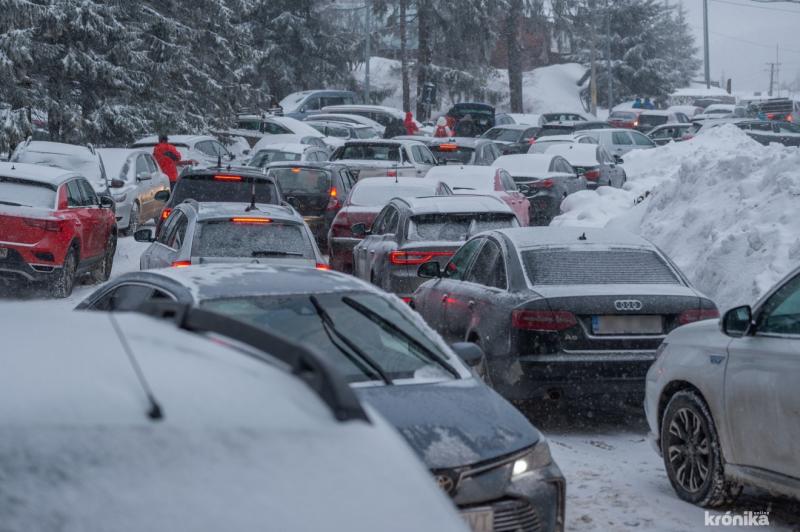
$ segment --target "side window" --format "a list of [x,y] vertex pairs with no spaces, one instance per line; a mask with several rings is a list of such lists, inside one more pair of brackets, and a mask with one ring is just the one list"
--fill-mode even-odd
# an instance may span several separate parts
[[88,182],[84,179],[81,178],[76,180],[82,191],[83,201],[85,206],[91,206],[99,204],[99,200],[94,190]]
[[179,223],[186,218],[184,214],[178,211],[172,213],[165,223],[163,228],[157,241],[170,247],[173,247]]
[[414,145],[415,146],[411,146],[411,153],[412,151],[413,160],[418,163],[423,163],[424,155],[423,157],[422,151],[420,146]]
[[176,224],[173,237],[169,239],[167,245],[174,249],[179,249],[182,247],[184,239],[188,225],[188,218],[181,213],[178,218],[179,218]]
[[136,159],[135,175],[138,176],[143,173],[146,174],[150,174],[151,171],[147,163],[147,157],[144,155],[139,155]]
[[538,133],[538,128],[530,128],[524,132],[521,140],[527,142],[529,142],[531,138],[535,138],[537,133]]
[[375,221],[373,234],[379,235],[395,233],[399,220],[399,214],[396,208],[392,206],[387,206]]
[[800,274],[783,286],[767,300],[759,317],[756,329],[757,333],[791,335],[800,335]]
[[68,207],[80,207],[84,205],[84,200],[82,192],[77,180],[71,180],[66,184],[67,190],[67,201]]
[[501,183],[504,190],[509,192],[518,191],[517,185],[515,183],[513,179],[507,172],[501,170],[500,175]]
[[214,152],[214,155],[220,155],[224,157],[228,156],[229,152],[220,142],[216,141],[210,141],[211,147]]
[[[651,140],[644,135],[637,132],[631,132],[630,134],[633,138],[636,145],[645,146],[652,146],[655,144]],[[678,127],[673,129],[678,131],[672,131],[672,136],[680,136],[675,134],[681,130]]]
[[614,145],[632,145],[633,143],[630,138],[626,132],[614,132],[612,136],[612,141]]
[[492,142],[489,146],[489,150],[491,154],[491,162],[494,162],[497,158],[501,156],[501,153],[498,147],[493,143]]
[[148,155],[143,155],[144,158],[148,167],[148,171],[151,173],[154,173],[158,171],[155,161],[152,156],[153,155],[146,154]]
[[264,133],[271,134],[290,134],[291,132],[286,128],[278,124],[271,122],[264,122],[262,125],[262,129]]
[[391,212],[387,216],[384,228],[383,234],[397,234],[399,226],[399,222],[400,214],[397,209],[392,208]]
[[[312,110],[318,110],[321,108],[320,101],[320,97],[309,97],[303,105],[307,111]],[[327,105],[334,105],[332,104],[324,104]]]
[[195,145],[195,149],[201,152],[205,155],[212,156],[217,155],[213,151],[210,141],[203,141],[199,142]]
[[486,243],[479,253],[466,276],[465,280],[471,282],[497,288],[503,289],[507,288],[505,264],[500,247],[497,243],[491,240],[487,239]]
[[465,272],[469,266],[473,258],[485,240],[484,238],[477,238],[468,242],[461,247],[451,259],[445,267],[443,277],[458,280],[462,280]]
[[105,295],[93,305],[92,310],[113,311],[130,311],[138,309],[143,303],[154,300],[176,300],[173,296],[167,293],[152,287],[136,284],[124,284],[117,287]]

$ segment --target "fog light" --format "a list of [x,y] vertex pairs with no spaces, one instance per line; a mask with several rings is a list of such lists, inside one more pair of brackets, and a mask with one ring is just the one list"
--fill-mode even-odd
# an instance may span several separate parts
[[36,252],[35,255],[38,259],[51,262],[54,261],[54,256],[52,253],[48,252]]

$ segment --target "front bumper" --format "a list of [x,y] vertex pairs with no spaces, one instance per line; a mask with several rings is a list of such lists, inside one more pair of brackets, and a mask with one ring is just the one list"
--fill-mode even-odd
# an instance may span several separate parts
[[356,245],[361,242],[361,239],[349,237],[329,237],[328,242],[329,260],[331,267],[335,270],[347,273],[352,273],[353,269],[353,250]]

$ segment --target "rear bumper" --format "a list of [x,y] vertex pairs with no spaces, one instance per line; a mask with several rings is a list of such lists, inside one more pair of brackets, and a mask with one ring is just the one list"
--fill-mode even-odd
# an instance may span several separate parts
[[327,237],[331,222],[333,218],[332,216],[321,215],[323,216],[304,216],[304,220],[310,229],[316,240],[319,246],[323,248],[327,247]]
[[534,195],[528,196],[530,207],[529,211],[530,215],[530,225],[548,225],[552,219],[560,213],[560,199],[548,193],[540,193]]
[[357,238],[345,237],[329,237],[328,242],[329,260],[331,267],[335,270],[349,273],[353,271],[353,249],[361,240]]
[[[56,265],[55,261],[49,261],[36,257],[35,253],[51,253],[47,251],[42,251],[31,248],[18,248],[6,243],[0,243],[0,247],[8,249],[8,254],[6,258],[0,258],[0,282],[11,285],[23,282],[41,282],[49,280],[60,271],[60,264]],[[63,257],[53,257],[59,259],[63,262]],[[29,257],[35,259],[28,261]]]
[[577,398],[608,395],[626,397],[644,398],[646,373],[655,359],[655,351],[600,352],[563,352],[539,355],[523,355],[516,357],[490,357],[488,361],[489,370],[496,390],[508,400],[535,400],[545,398]]

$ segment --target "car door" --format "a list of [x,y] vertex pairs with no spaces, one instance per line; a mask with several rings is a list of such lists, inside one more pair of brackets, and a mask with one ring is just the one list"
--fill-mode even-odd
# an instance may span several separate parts
[[441,330],[446,338],[452,342],[464,340],[472,309],[469,305],[469,301],[474,301],[476,286],[466,280],[466,276],[484,244],[486,239],[482,237],[478,237],[467,242],[452,258],[445,267],[442,278],[438,284],[438,293],[441,309]]
[[[655,145],[653,141],[645,135],[636,131],[632,131],[628,132],[634,143],[634,149],[647,149],[655,147]],[[680,128],[675,126],[675,132],[679,138],[680,136]]]
[[622,169],[602,146],[598,146],[597,151],[597,159],[601,167],[601,173],[604,174],[602,181],[605,181],[609,186],[616,187],[621,187],[622,183]]
[[623,131],[614,131],[612,134],[612,144],[609,148],[610,153],[614,155],[623,156],[634,148],[634,143],[628,133]]
[[383,288],[388,288],[387,282],[385,276],[389,274],[387,269],[391,267],[389,254],[393,251],[397,249],[401,220],[404,214],[394,206],[389,207],[380,235],[375,235],[374,239],[370,242],[367,259],[368,269],[366,272],[370,279]]
[[161,268],[170,267],[176,259],[188,224],[188,219],[184,213],[180,211],[175,211],[168,219],[163,230],[154,244],[148,249],[147,256],[147,268]]
[[86,179],[81,177],[76,179],[77,184],[81,189],[83,199],[84,211],[89,224],[84,224],[84,240],[87,244],[84,254],[87,257],[96,257],[105,254],[106,241],[110,231],[111,217],[107,215],[107,211],[101,208],[99,204],[99,199],[93,188]]
[[735,464],[763,469],[800,479],[800,386],[800,277],[799,273],[771,294],[755,313],[754,333],[733,339],[729,344],[724,393],[727,423],[730,433],[732,456],[728,459]]
[[355,246],[353,251],[354,255],[354,271],[356,276],[369,281],[371,278],[373,258],[377,252],[378,244],[383,241],[390,223],[393,216],[397,216],[397,209],[392,205],[387,205],[379,214],[376,218],[372,226],[370,233]]
[[67,197],[67,206],[70,213],[74,216],[77,235],[80,241],[80,259],[87,257],[91,257],[97,255],[96,246],[96,242],[93,218],[89,208],[86,205],[87,200],[77,178],[71,180],[66,183]]
[[497,173],[503,193],[509,198],[509,203],[512,209],[517,216],[520,225],[524,227],[529,225],[530,213],[530,203],[526,196],[520,192],[512,177],[506,171],[501,169]]

